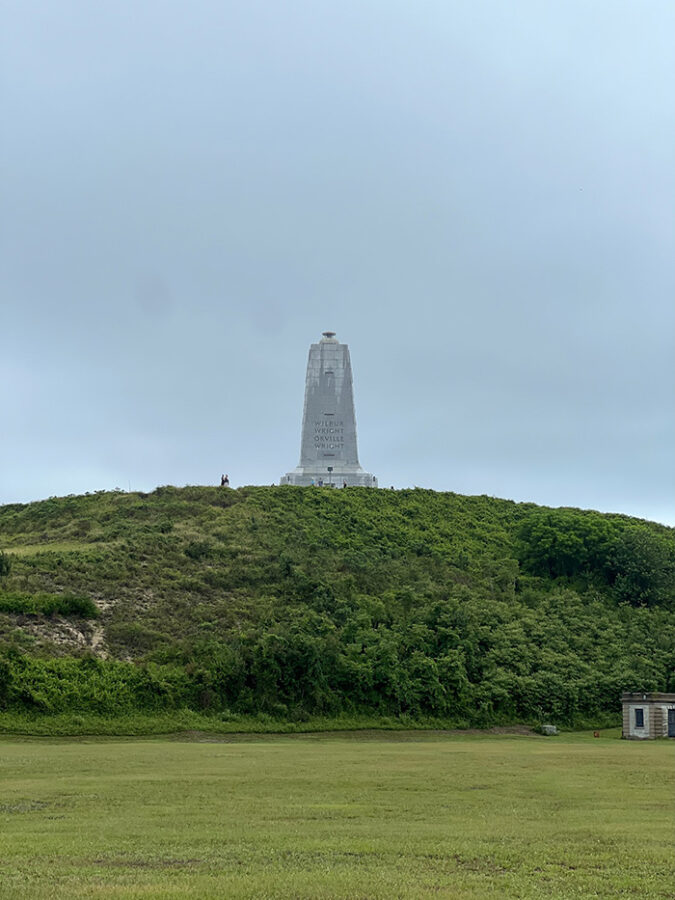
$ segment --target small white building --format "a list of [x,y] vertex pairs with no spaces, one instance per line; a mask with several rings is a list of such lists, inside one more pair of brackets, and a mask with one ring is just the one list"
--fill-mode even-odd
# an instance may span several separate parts
[[633,740],[651,739],[665,737],[675,738],[675,693],[651,693],[635,692],[622,694],[623,718],[622,738]]

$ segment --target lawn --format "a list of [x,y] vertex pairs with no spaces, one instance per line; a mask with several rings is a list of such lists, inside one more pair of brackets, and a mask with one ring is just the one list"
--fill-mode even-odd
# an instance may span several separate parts
[[672,742],[624,743],[613,730],[598,738],[577,734],[553,738],[405,732],[242,737],[191,735],[175,738],[117,739],[0,738],[2,785],[0,799],[0,896],[16,898],[75,897],[290,897],[297,898],[496,897],[675,897],[673,846],[675,835],[675,747]]

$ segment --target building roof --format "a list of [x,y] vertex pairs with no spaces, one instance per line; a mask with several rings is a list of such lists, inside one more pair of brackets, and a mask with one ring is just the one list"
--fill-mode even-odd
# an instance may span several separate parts
[[657,692],[627,692],[622,694],[622,702],[660,702],[675,703],[675,693],[671,692],[667,693]]

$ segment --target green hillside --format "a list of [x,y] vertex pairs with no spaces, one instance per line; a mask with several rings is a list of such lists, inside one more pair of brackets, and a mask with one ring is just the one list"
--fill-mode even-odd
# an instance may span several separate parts
[[673,529],[629,517],[420,490],[403,491],[277,487],[230,489],[160,487],[151,494],[99,493],[0,507],[0,708],[33,716],[72,713],[112,716],[188,709],[222,718],[255,715],[296,722],[311,716],[387,716],[483,725],[551,719],[561,724],[616,720],[622,690],[675,690],[675,534]]

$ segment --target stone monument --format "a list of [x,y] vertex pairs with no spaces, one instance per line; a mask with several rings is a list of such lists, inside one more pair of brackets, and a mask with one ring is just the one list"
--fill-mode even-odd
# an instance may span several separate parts
[[337,341],[334,332],[325,331],[320,342],[310,346],[307,368],[302,429],[300,463],[295,469],[281,478],[280,484],[330,486],[336,487],[351,486],[377,487],[377,478],[361,468],[358,459],[351,365],[348,346]]

